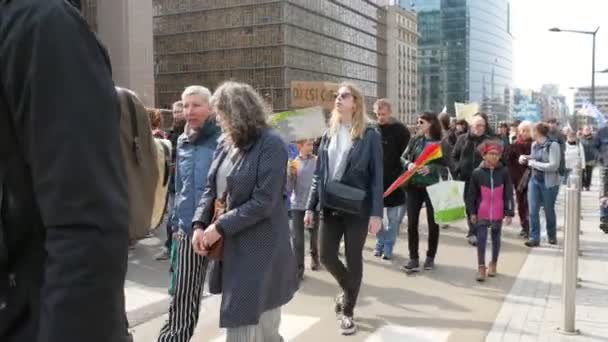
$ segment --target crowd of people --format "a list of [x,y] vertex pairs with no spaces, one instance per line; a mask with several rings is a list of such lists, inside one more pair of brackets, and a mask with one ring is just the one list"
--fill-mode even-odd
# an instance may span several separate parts
[[[406,215],[409,260],[402,268],[407,274],[434,270],[441,236],[428,189],[450,175],[464,183],[463,201],[466,207],[467,243],[476,246],[476,280],[497,276],[503,223],[509,224],[517,211],[525,244],[532,248],[541,245],[540,212],[543,207],[548,243],[557,245],[555,203],[561,186],[573,171],[582,171],[582,188],[589,190],[595,163],[602,163],[601,228],[608,234],[608,127],[601,128],[594,136],[591,127],[560,131],[558,120],[501,124],[495,133],[485,113],[477,113],[469,120],[452,120],[447,113],[422,112],[412,133],[392,116],[391,101],[380,98],[373,107],[376,120],[370,120],[363,91],[353,83],[340,83],[327,129],[317,142],[310,138],[297,141],[297,153],[291,157],[286,143],[268,123],[268,106],[251,85],[227,80],[213,91],[199,85],[188,86],[173,106],[174,122],[169,133],[161,130],[159,110],[149,110],[152,136],[173,141],[174,147],[168,206],[167,240],[156,259],[171,260],[172,293],[168,319],[159,334],[158,341],[190,341],[196,327],[204,285],[208,282],[210,293],[221,294],[220,321],[228,342],[280,342],[281,308],[291,300],[305,278],[305,231],[309,232],[312,271],[326,269],[335,279],[338,295],[332,300],[341,335],[356,333],[355,311],[364,274],[363,249],[369,234],[377,236],[373,256],[391,261],[402,221]],[[120,105],[111,75],[109,57],[76,10],[77,1],[17,2],[0,1],[0,155],[0,336],[3,341],[127,341],[124,288],[129,240],[128,189],[121,146]],[[426,212],[428,239],[426,255],[421,268],[419,250],[419,220],[423,206]],[[385,198],[382,193],[404,172],[414,170],[414,176],[401,188]],[[415,163],[429,146],[440,146],[441,156],[422,166]],[[492,243],[490,263],[486,264],[488,229]],[[62,79],[61,85],[48,87],[51,79]],[[58,31],[65,36],[59,45],[54,43]],[[345,263],[339,258],[343,241]],[[18,25],[6,26],[16,17]]]

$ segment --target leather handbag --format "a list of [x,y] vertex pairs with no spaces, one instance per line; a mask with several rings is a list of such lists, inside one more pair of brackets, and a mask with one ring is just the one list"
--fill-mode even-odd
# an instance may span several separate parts
[[363,190],[342,183],[338,181],[329,181],[325,186],[323,206],[330,209],[345,213],[354,214],[360,214],[363,208],[363,203],[367,193]]
[[[223,238],[221,236],[214,244],[206,248],[208,251],[208,257],[213,260],[222,260],[223,256],[224,244]],[[210,224],[214,224],[218,220],[220,216],[226,213],[226,195],[224,194],[221,198],[214,200],[214,212],[213,217]]]
[[518,184],[517,183],[516,191],[521,192],[525,192],[528,187],[528,183],[530,179],[531,172],[529,168],[527,168],[524,172]]

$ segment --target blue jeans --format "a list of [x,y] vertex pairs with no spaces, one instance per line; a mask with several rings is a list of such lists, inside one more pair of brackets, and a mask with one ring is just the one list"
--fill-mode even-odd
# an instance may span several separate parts
[[538,242],[540,241],[540,210],[541,206],[544,207],[546,218],[546,226],[547,234],[549,239],[556,239],[556,220],[555,205],[559,189],[559,185],[547,188],[544,183],[539,181],[534,177],[532,177],[529,183],[528,192],[528,199],[530,219],[530,240]]
[[500,250],[501,243],[501,239],[502,221],[480,221],[476,226],[477,245],[478,265],[481,266],[485,266],[485,259],[487,240],[488,232],[488,228],[491,229],[492,249],[492,256],[491,260],[493,263],[497,263]]
[[[608,191],[607,193],[608,185],[608,167],[602,167],[601,172],[601,180],[600,197],[608,196]],[[601,222],[608,222],[608,208],[606,208],[600,205],[600,218]]]
[[388,224],[381,229],[377,236],[376,252],[382,253],[385,257],[392,257],[394,247],[398,234],[401,223],[405,215],[405,205],[390,207],[386,207],[387,215],[386,213]]

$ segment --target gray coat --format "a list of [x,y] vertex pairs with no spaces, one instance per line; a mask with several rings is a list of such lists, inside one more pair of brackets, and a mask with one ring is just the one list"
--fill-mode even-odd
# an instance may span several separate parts
[[556,186],[560,184],[560,176],[558,170],[559,168],[561,155],[559,143],[554,141],[548,141],[544,144],[550,144],[548,152],[544,145],[539,147],[537,142],[533,142],[531,149],[533,155],[536,149],[542,148],[542,160],[528,160],[528,166],[532,169],[533,173],[536,170],[544,172],[545,185],[547,188]]
[[[224,238],[224,258],[221,264],[221,290],[223,294],[220,312],[220,327],[234,327],[257,324],[260,316],[265,311],[279,307],[289,302],[297,289],[296,266],[290,243],[288,216],[285,197],[287,154],[286,145],[276,133],[269,129],[264,131],[256,141],[245,147],[235,161],[235,165],[227,178],[227,198],[228,212],[219,218],[215,225]],[[221,140],[209,172],[207,185],[193,219],[206,227],[209,223],[212,215],[213,203],[216,196],[216,176],[218,168],[229,151]],[[212,272],[219,272],[219,262],[212,266]],[[218,277],[213,273],[210,278]]]

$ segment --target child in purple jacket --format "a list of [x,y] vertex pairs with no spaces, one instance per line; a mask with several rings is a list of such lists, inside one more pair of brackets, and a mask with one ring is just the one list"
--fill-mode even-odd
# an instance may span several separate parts
[[[502,224],[503,220],[509,226],[514,215],[513,194],[513,187],[507,168],[499,162],[503,151],[502,141],[496,140],[486,140],[479,147],[479,151],[483,158],[482,163],[473,172],[469,189],[466,198],[467,211],[471,213],[471,223],[476,224],[477,240],[478,272],[477,280],[481,282],[485,280],[486,276],[493,277],[497,275],[497,263],[500,249]],[[485,252],[488,232],[488,228],[491,229],[492,249],[492,258],[487,268],[485,262]]]

